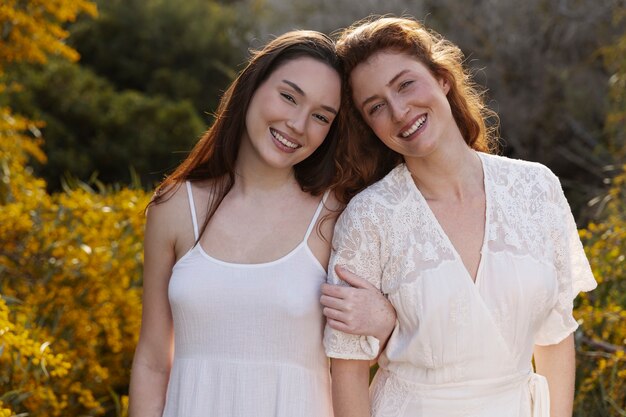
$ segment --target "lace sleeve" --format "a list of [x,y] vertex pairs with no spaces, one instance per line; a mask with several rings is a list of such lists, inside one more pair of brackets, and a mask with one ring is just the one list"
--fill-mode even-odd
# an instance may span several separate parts
[[579,292],[593,290],[597,285],[585,254],[571,210],[562,190],[559,180],[550,172],[549,179],[549,204],[553,210],[549,210],[551,217],[548,222],[550,233],[549,239],[554,251],[554,265],[556,270],[558,293],[555,303],[537,333],[534,342],[539,345],[557,344],[574,331],[578,325],[572,314],[573,306],[573,301]]
[[[332,250],[328,270],[328,282],[332,284],[349,285],[337,277],[334,270],[336,265],[342,266],[370,282],[376,287],[381,288],[381,274],[380,245],[381,239],[379,234],[380,226],[380,221],[371,205],[357,197],[348,206],[339,218],[335,227],[332,245]],[[353,335],[335,330],[326,324],[323,341],[327,356],[335,358],[370,360],[378,356],[379,342],[375,337]]]

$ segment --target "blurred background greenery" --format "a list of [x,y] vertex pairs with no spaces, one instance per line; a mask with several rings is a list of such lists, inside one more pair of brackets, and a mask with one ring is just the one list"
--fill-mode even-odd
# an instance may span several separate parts
[[0,11],[0,295],[0,417],[16,415],[49,416],[126,415],[128,374],[140,318],[142,213],[151,188],[183,159],[210,122],[221,94],[253,50],[275,35],[298,27],[331,33],[373,13],[415,16],[460,46],[479,83],[487,88],[489,105],[500,114],[502,154],[545,163],[561,178],[581,230],[586,249],[600,287],[577,302],[579,371],[576,416],[626,416],[626,270],[626,0],[478,0],[467,2],[456,0],[290,0],[1,0]]
[[9,89],[1,101],[21,114],[44,122],[46,164],[35,167],[37,173],[47,180],[49,191],[59,190],[62,178],[68,175],[87,181],[95,171],[100,181],[130,183],[133,171],[149,189],[179,162],[208,125],[219,98],[248,55],[248,50],[266,42],[272,36],[294,28],[310,28],[330,33],[372,13],[413,14],[463,48],[480,84],[488,88],[490,105],[500,113],[503,154],[538,161],[549,165],[563,180],[570,199],[579,213],[587,202],[600,193],[617,162],[615,155],[623,144],[623,138],[608,129],[607,120],[612,110],[609,89],[619,81],[611,78],[620,58],[615,48],[624,29],[623,1],[611,0],[530,0],[522,3],[511,1],[403,0],[354,2],[346,0],[264,0],[216,1],[206,0],[99,0],[97,19],[84,14],[67,27],[71,35],[67,42],[81,57],[80,61],[70,62],[53,57],[46,65],[18,64],[7,69],[7,81],[20,83],[20,89]]
[[103,183],[131,183],[133,171],[149,189],[184,158],[186,153],[209,124],[220,96],[248,56],[248,50],[291,28],[310,28],[330,33],[372,13],[408,14],[417,17],[462,47],[479,83],[488,88],[489,105],[500,113],[503,154],[546,163],[562,178],[569,197],[580,215],[586,203],[606,189],[605,179],[611,176],[623,153],[623,138],[606,124],[615,108],[608,90],[619,90],[621,81],[612,77],[620,63],[619,40],[624,31],[623,0],[529,0],[522,3],[513,1],[403,0],[353,2],[348,0],[250,0],[228,1],[202,0],[98,0],[98,18],[85,15],[66,27],[71,34],[66,42],[80,54],[80,61],[70,62],[53,57],[46,65],[16,64],[6,69],[7,81],[20,83],[21,89],[9,89],[0,100],[20,114],[45,122],[43,131],[48,162],[34,168],[47,181],[49,191],[60,190],[61,179],[69,175],[87,181],[94,172]]

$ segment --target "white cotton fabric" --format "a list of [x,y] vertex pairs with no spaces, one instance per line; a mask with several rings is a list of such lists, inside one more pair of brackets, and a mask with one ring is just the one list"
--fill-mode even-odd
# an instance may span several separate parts
[[[386,294],[397,311],[398,322],[379,361],[381,369],[370,387],[372,417],[443,417],[466,416],[495,417],[549,417],[549,394],[545,377],[532,373],[531,360],[534,345],[557,344],[578,327],[572,315],[573,299],[578,292],[592,290],[596,285],[582,247],[571,211],[556,176],[540,164],[479,153],[483,168],[486,203],[485,237],[476,282],[472,280],[456,251],[413,181],[405,165],[398,166],[383,179],[355,197],[337,221],[329,270],[329,282],[342,283],[333,271],[337,263],[369,280]],[[346,359],[372,359],[378,350],[366,337],[348,335],[326,326],[324,340],[327,356]]]
[[[306,244],[322,208],[321,202],[301,243],[288,254],[276,261],[258,264],[233,264],[210,257],[198,243],[174,265],[169,285],[169,298],[174,322],[175,350],[163,417],[332,417],[329,368],[322,344],[323,318],[319,301],[321,284],[326,280],[326,272]],[[195,235],[199,235],[191,188],[187,183]]]

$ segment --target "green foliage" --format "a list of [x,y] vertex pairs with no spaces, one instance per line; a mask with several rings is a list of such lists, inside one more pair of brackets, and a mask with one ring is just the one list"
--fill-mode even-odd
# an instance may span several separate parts
[[81,64],[89,67],[121,89],[135,89],[150,95],[163,95],[175,100],[190,99],[200,114],[214,111],[222,92],[234,77],[235,67],[243,61],[248,42],[246,37],[249,30],[248,17],[236,14],[233,7],[210,0],[102,0],[98,2],[101,17],[95,21],[87,20],[77,23],[71,28],[72,36],[69,42],[82,54]]
[[45,137],[44,151],[48,158],[48,164],[36,168],[37,174],[46,179],[49,190],[59,190],[63,177],[70,175],[86,182],[95,173],[103,183],[131,183],[131,172],[137,172],[142,183],[149,187],[181,161],[211,120],[210,112],[214,110],[221,94],[234,76],[236,65],[244,59],[247,29],[246,20],[236,15],[234,7],[213,1],[197,0],[104,0],[99,2],[99,19],[81,19],[70,27],[71,37],[68,43],[81,53],[81,63],[53,62],[43,67],[16,67],[7,75],[22,88],[10,90],[8,104],[19,112],[46,122],[42,130]]
[[205,127],[189,101],[173,102],[161,96],[150,97],[136,91],[116,91],[108,81],[77,65],[63,61],[53,61],[41,69],[23,68],[12,76],[19,77],[24,89],[10,94],[12,107],[17,111],[45,122],[43,133],[46,138],[44,148],[49,163],[39,169],[52,189],[59,189],[61,177],[68,173],[86,181],[96,171],[100,180],[106,183],[120,182],[131,183],[130,169],[134,169],[144,184],[150,185],[163,177],[167,169],[176,166],[184,157]]

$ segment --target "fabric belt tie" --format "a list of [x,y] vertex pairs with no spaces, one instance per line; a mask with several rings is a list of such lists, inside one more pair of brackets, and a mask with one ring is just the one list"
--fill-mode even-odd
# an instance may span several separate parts
[[529,389],[532,401],[532,417],[550,417],[550,406],[549,389],[547,380],[544,376],[531,372],[529,380]]

